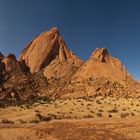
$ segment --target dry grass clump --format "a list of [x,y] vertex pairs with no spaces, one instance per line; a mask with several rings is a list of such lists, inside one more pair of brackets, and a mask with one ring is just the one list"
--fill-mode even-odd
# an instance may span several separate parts
[[99,109],[98,112],[105,112],[101,109]]
[[26,124],[27,122],[28,121],[22,120],[18,120],[20,124]]
[[118,113],[118,112],[117,108],[114,108],[108,111],[110,113]]
[[131,111],[131,116],[135,116],[136,115],[132,112]]
[[14,124],[14,121],[6,119],[2,119],[1,122],[3,124]]
[[84,115],[83,118],[93,118],[93,115],[89,114],[88,115]]
[[[54,119],[53,115],[47,115],[47,116],[44,116],[39,113],[37,113],[36,116],[41,123],[42,121],[50,121],[50,120]],[[55,118],[56,118],[56,117]]]
[[96,102],[98,104],[102,104],[100,100],[97,99]]
[[34,120],[30,120],[29,123],[37,123],[41,122],[37,119],[32,119]]
[[129,113],[125,112],[124,114],[124,112],[119,115],[121,116],[119,117],[124,118],[129,116]]
[[102,117],[102,113],[101,112],[97,112],[99,113],[96,113],[97,118],[98,117]]

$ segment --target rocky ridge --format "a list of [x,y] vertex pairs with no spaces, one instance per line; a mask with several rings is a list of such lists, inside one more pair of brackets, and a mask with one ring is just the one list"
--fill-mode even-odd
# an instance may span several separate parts
[[21,102],[30,99],[47,96],[59,98],[86,96],[96,96],[100,95],[105,96],[118,96],[116,97],[139,96],[140,94],[140,86],[139,82],[135,81],[131,75],[127,71],[119,59],[112,57],[109,53],[106,48],[97,48],[86,62],[84,62],[77,57],[72,51],[68,49],[57,28],[55,27],[47,31],[42,33],[33,39],[21,53],[18,59],[12,54],[10,54],[6,57],[0,53],[0,96],[1,104],[4,104],[6,99],[9,103],[9,99],[13,101],[17,100]]

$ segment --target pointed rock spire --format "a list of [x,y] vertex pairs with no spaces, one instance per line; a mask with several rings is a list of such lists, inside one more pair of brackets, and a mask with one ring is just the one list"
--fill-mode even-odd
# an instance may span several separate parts
[[[82,61],[68,49],[63,39],[60,35],[59,30],[55,27],[54,27],[49,30],[50,31],[44,32],[42,33],[31,41],[28,46],[24,49],[20,55],[18,60],[20,61],[24,60],[26,64],[30,69],[31,73],[34,73],[39,71],[40,70],[45,68],[44,76],[49,76],[58,71],[58,68],[56,64],[60,64],[59,70],[62,66],[65,61],[65,67],[70,63],[76,67],[80,67],[78,66],[82,64]],[[52,67],[48,65],[51,64],[53,63],[53,67]],[[57,67],[57,69],[54,68],[55,67]],[[53,70],[55,69],[55,71]],[[71,70],[71,67],[70,68]]]

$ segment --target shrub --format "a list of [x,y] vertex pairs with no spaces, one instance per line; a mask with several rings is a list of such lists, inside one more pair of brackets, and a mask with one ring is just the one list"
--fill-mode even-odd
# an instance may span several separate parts
[[23,120],[19,120],[19,123],[22,124],[26,124],[27,122]]
[[98,104],[102,104],[100,100],[96,100],[97,105]]
[[49,114],[51,115],[44,116],[39,113],[37,113],[36,116],[39,120],[39,121],[43,122],[41,121],[50,121],[52,119],[56,119],[56,114],[54,117],[54,114]]
[[39,123],[39,120],[37,119],[32,119],[34,120],[30,120],[29,123]]
[[99,112],[95,114],[99,117],[102,117],[102,113]]
[[93,116],[89,114],[87,115],[82,116],[85,118],[93,118]]
[[90,113],[96,113],[92,110],[90,110]]
[[132,111],[131,116],[135,116],[135,115]]
[[87,106],[91,106],[93,105],[89,103],[88,105],[87,103]]
[[2,119],[1,122],[1,123],[8,124],[14,124],[14,121],[6,119]]
[[117,113],[118,112],[117,108],[114,108],[108,111],[110,113]]
[[101,109],[97,110],[100,112],[105,112]]
[[120,116],[121,118],[125,118],[125,117],[129,116],[129,113],[121,113]]

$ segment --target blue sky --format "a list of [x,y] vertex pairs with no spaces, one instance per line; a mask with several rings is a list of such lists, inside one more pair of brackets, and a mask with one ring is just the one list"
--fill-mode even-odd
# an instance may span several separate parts
[[9,52],[16,54],[17,58],[21,51],[32,38],[41,32],[45,31],[54,26],[58,27],[65,41],[69,48],[83,60],[87,60],[91,54],[93,50],[97,47],[106,47],[111,54],[112,55],[119,58],[123,62],[125,66],[128,70],[136,79],[140,79],[140,0],[0,0],[0,51],[6,56]]

